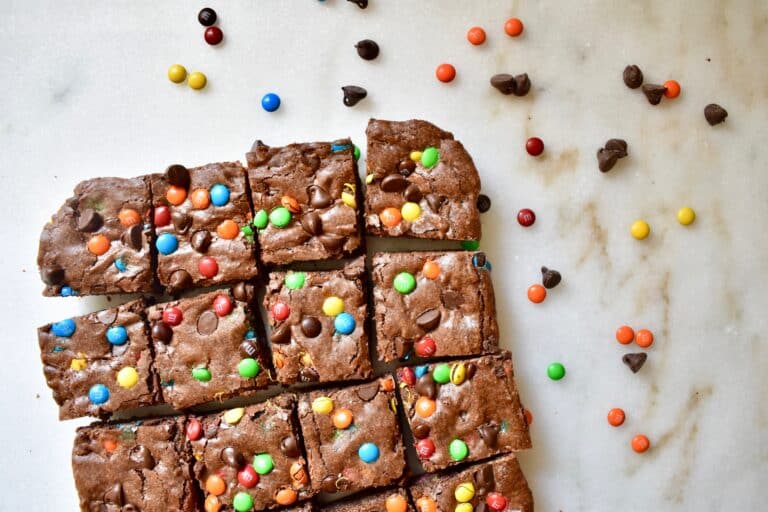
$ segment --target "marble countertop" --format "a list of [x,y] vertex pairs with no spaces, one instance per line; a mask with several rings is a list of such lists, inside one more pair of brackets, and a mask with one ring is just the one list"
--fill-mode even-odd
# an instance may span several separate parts
[[[503,345],[513,351],[520,394],[533,415],[534,449],[519,455],[540,511],[759,510],[768,499],[768,365],[767,326],[768,220],[768,3],[761,1],[631,2],[376,0],[364,11],[343,0],[214,1],[226,41],[215,49],[205,44],[195,15],[202,4],[186,2],[9,0],[0,19],[0,186],[2,191],[0,238],[4,242],[0,307],[3,354],[0,434],[3,438],[0,510],[75,510],[77,499],[68,465],[74,429],[87,421],[60,422],[40,367],[34,328],[46,322],[104,306],[103,299],[42,299],[35,263],[39,230],[79,180],[100,175],[130,176],[163,169],[169,164],[241,159],[255,137],[273,144],[351,136],[362,147],[367,118],[425,118],[454,133],[472,153],[494,207],[483,217],[483,248],[492,260]],[[614,330],[623,323],[651,329],[657,336],[645,367],[635,376],[620,361],[627,349],[614,341]],[[677,79],[684,90],[679,98],[651,108],[641,93],[624,87],[620,72],[631,62],[640,66],[649,82]],[[526,98],[504,97],[488,85],[491,74],[528,72],[534,87]],[[597,172],[595,150],[612,136],[627,139],[630,154],[608,174]],[[540,306],[528,302],[525,288],[539,280],[541,264],[561,271],[564,280]],[[168,82],[166,69],[176,62],[207,74],[210,84],[202,93]],[[359,60],[352,45],[363,37],[377,40],[383,51],[378,61]],[[350,84],[366,87],[370,96],[353,109],[342,106],[340,86]],[[726,124],[712,128],[703,120],[703,107],[713,101],[730,111]],[[434,70],[441,61],[455,64],[459,77],[448,86],[435,81]],[[471,25],[484,25],[490,37],[483,47],[470,47],[464,35]],[[525,35],[515,40],[503,34],[504,19],[513,15],[525,20]],[[280,94],[284,104],[274,115],[262,111],[258,100],[269,90]],[[533,134],[545,140],[546,152],[535,160],[524,152],[524,141]],[[636,217],[651,224],[651,237],[639,243],[627,231]],[[679,226],[674,214],[683,204],[695,208],[698,220],[690,227]],[[525,230],[515,223],[515,213],[526,206],[537,213],[536,225]],[[606,412],[617,405],[627,412],[627,422],[617,430],[606,423]],[[567,376],[557,383],[546,378],[546,366],[556,359],[566,364]],[[653,448],[641,456],[628,445],[635,433],[646,433]]]

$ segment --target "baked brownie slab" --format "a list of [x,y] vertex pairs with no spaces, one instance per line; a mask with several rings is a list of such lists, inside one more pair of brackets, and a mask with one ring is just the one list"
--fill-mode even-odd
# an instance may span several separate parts
[[441,252],[418,252],[378,253],[374,255],[372,273],[374,284],[374,296],[378,354],[380,359],[389,361],[413,354],[421,357],[466,356],[496,352],[498,348],[498,328],[496,318],[494,295],[489,269],[484,253],[459,251]]
[[38,260],[42,280],[46,285],[42,295],[51,296],[90,295],[152,291],[150,233],[151,196],[148,181],[143,177],[129,179],[117,178],[97,178],[81,182],[74,190],[74,196],[68,199],[43,229],[40,238]]
[[154,217],[156,236],[155,244],[158,252],[157,272],[160,283],[171,293],[193,287],[202,287],[247,280],[258,274],[252,229],[249,225],[251,216],[246,189],[244,168],[238,163],[215,163],[189,169],[179,165],[171,165],[165,173],[150,176],[155,213]]
[[438,512],[454,512],[460,503],[467,503],[472,505],[466,509],[478,512],[506,511],[511,512],[533,512],[534,508],[532,493],[515,455],[509,454],[485,463],[472,465],[460,470],[423,476],[410,485],[409,492],[419,510],[434,510]]
[[153,361],[143,311],[146,304],[143,300],[135,300],[118,307],[46,325],[38,329],[38,337],[45,377],[59,408],[60,419],[68,419],[86,416],[105,416],[117,411],[158,403],[159,393],[153,369]]
[[205,496],[206,510],[265,510],[296,503],[313,495],[309,482],[309,477],[299,441],[299,431],[295,413],[295,396],[283,395],[262,403],[206,416],[190,418],[187,423],[187,434],[195,460],[194,473]]
[[198,495],[191,476],[189,453],[184,449],[183,418],[167,418],[116,424],[98,423],[78,429],[74,443],[72,463],[75,482],[80,498],[80,511],[85,512],[120,512],[131,511],[154,512],[188,512],[197,511]]
[[368,140],[365,203],[366,228],[369,234],[386,236],[457,240],[480,240],[481,226],[477,201],[480,191],[480,178],[471,157],[459,141],[454,140],[453,135],[425,121],[413,120],[398,122],[371,119],[366,130]]
[[231,289],[224,289],[153,306],[147,310],[155,356],[155,368],[159,376],[162,394],[166,402],[179,410],[214,400],[221,400],[265,387],[270,383],[269,362],[256,313],[252,307],[254,286],[240,283]]
[[396,402],[393,377],[386,376],[376,381],[349,387],[313,391],[302,395],[299,400],[299,418],[305,442],[312,486],[316,490],[328,493],[374,487],[383,487],[399,481],[403,478],[405,467],[404,450],[396,413]]
[[262,262],[280,265],[296,261],[324,260],[343,257],[356,251],[361,245],[361,227],[357,208],[358,194],[358,179],[351,140],[345,139],[330,143],[293,144],[283,147],[270,147],[258,141],[247,155],[248,172],[255,215],[254,224],[258,232]]
[[275,272],[271,274],[264,302],[272,330],[270,338],[274,365],[276,369],[278,381],[287,384],[318,381],[323,382],[350,380],[365,380],[373,375],[368,349],[367,302],[365,287],[365,257],[360,257],[345,265],[341,270],[296,272]]
[[515,384],[511,355],[506,351],[496,355],[449,363],[442,363],[416,367],[402,367],[396,372],[401,396],[408,421],[415,440],[417,453],[426,471],[431,472],[463,462],[483,460],[497,454],[531,448],[531,443],[528,428]]
[[411,512],[414,510],[410,504],[404,488],[398,488],[336,502],[325,506],[323,510],[329,512]]

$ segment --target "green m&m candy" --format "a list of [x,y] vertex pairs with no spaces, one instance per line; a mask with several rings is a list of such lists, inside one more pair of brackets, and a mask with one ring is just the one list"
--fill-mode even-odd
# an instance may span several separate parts
[[412,292],[416,287],[416,280],[414,276],[408,272],[401,272],[395,276],[393,283],[395,289],[402,294],[408,294]]
[[292,218],[292,214],[286,207],[280,206],[273,209],[269,216],[269,220],[275,227],[280,228],[286,227],[290,223]]
[[253,499],[248,493],[244,492],[239,492],[234,496],[232,504],[234,508],[238,512],[248,512],[252,510],[254,504]]
[[361,152],[360,148],[356,145],[354,145],[354,149],[353,153],[355,161],[359,160],[360,156],[361,156]]
[[238,372],[241,377],[246,378],[255,378],[259,374],[260,370],[260,366],[259,362],[252,358],[243,358],[238,364]]
[[480,241],[478,240],[465,240],[460,242],[460,244],[461,248],[465,250],[472,251],[479,249],[480,245]]
[[432,168],[438,163],[439,159],[439,152],[437,148],[433,147],[428,147],[422,152],[421,157],[421,162],[424,167],[428,168]]
[[550,364],[547,368],[547,373],[550,379],[555,380],[560,380],[565,376],[566,372],[565,368],[560,362],[555,362]]
[[196,380],[202,382],[207,382],[211,380],[212,376],[211,371],[206,368],[193,368],[192,371],[192,377]]
[[258,211],[254,214],[253,225],[258,229],[262,229],[266,228],[269,219],[266,210],[262,209]]
[[303,272],[290,272],[286,274],[284,282],[285,286],[290,289],[300,289],[305,285],[306,274]]
[[469,452],[467,444],[463,441],[459,439],[454,439],[449,445],[449,453],[452,459],[456,461],[460,461],[465,459],[468,455]]
[[253,462],[253,466],[256,471],[259,475],[265,475],[269,473],[273,470],[274,466],[274,462],[271,456],[267,453],[262,453],[254,456]]
[[436,365],[433,370],[432,375],[434,381],[441,384],[445,384],[450,382],[451,370],[449,365],[444,363]]

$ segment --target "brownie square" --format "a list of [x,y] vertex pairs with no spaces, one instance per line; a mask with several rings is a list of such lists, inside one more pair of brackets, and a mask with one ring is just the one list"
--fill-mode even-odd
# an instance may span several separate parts
[[[425,121],[413,120],[399,122],[371,119],[366,130],[368,140],[365,203],[366,230],[372,235],[457,240],[479,240],[481,236],[480,214],[477,203],[481,185],[478,173],[471,157],[460,142],[454,139],[453,135]],[[413,159],[420,154],[420,160]]]
[[[347,263],[342,270],[278,272],[271,273],[264,301],[272,331],[270,337],[273,359],[278,381],[287,384],[299,382],[325,382],[349,380],[364,380],[373,376],[368,345],[367,305],[364,256]],[[335,301],[336,309],[332,310]]]
[[426,471],[432,472],[460,463],[485,459],[497,454],[531,448],[531,441],[528,428],[515,384],[511,354],[506,351],[496,355],[449,363],[441,363],[417,367],[401,367],[397,373],[404,410],[416,443],[416,451]]
[[45,296],[87,295],[144,292],[152,291],[153,276],[151,266],[150,231],[151,200],[149,184],[144,177],[128,178],[97,178],[81,182],[74,190],[74,196],[67,200],[41,232],[37,261],[42,279],[46,286],[43,292]]
[[[375,318],[379,359],[386,361],[400,359],[413,354],[420,357],[466,356],[497,352],[498,348],[498,327],[496,318],[494,294],[489,270],[490,266],[482,252],[448,251],[444,252],[420,252],[378,253],[374,255],[372,273],[374,288]],[[395,279],[416,287],[399,290],[395,287]]]
[[74,477],[80,500],[80,510],[84,512],[102,511],[107,512],[136,511],[149,512],[191,512],[197,510],[198,494],[191,477],[189,453],[184,449],[183,418],[166,418],[117,424],[99,423],[78,429],[74,443],[72,462]]
[[471,511],[488,512],[496,510],[523,512],[533,512],[534,506],[532,493],[515,456],[511,453],[486,463],[471,465],[460,470],[422,476],[410,485],[409,492],[417,507],[423,510],[433,509],[434,504],[438,511],[454,511],[460,502],[456,499],[456,495],[472,496],[468,502],[472,505]]
[[255,310],[251,307],[254,291],[253,286],[241,283],[230,289],[224,289],[153,306],[147,310],[155,356],[155,368],[159,376],[162,393],[164,400],[178,410],[215,400],[222,400],[266,387],[270,383],[269,360]]
[[358,212],[359,183],[351,140],[346,139],[329,143],[325,142],[294,144],[283,147],[270,147],[258,141],[247,155],[248,172],[262,261],[268,264],[282,265],[296,261],[309,261],[339,258],[356,252],[361,246],[361,221]]
[[258,271],[254,248],[253,232],[250,226],[251,215],[245,179],[245,170],[240,163],[215,163],[189,169],[179,165],[170,166],[164,174],[151,175],[157,251],[157,272],[160,283],[170,293],[194,287],[203,287],[248,280],[257,275]]
[[379,512],[404,511],[413,512],[413,508],[410,504],[404,487],[392,489],[336,502],[325,506],[323,510],[329,512]]
[[59,407],[59,419],[70,419],[85,416],[103,417],[120,410],[156,404],[159,400],[159,392],[153,369],[153,362],[146,325],[143,317],[144,301],[140,299],[122,305],[118,307],[46,325],[38,329],[38,337],[45,378]]
[[386,376],[373,382],[347,387],[312,391],[301,396],[299,400],[299,418],[307,452],[311,482],[314,489],[326,493],[386,486],[400,481],[404,477],[405,465],[404,450],[397,417],[393,377]]
[[223,510],[233,510],[233,500],[252,504],[253,510],[265,510],[296,503],[314,495],[309,483],[309,477],[299,441],[300,437],[295,411],[295,397],[291,395],[282,395],[257,405],[252,405],[206,416],[189,418],[187,425],[187,432],[195,462],[194,473],[206,497],[206,502],[215,502],[223,506]]

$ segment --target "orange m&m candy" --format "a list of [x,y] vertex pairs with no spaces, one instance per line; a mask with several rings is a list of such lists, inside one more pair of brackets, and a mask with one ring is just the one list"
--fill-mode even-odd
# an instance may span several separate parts
[[110,246],[110,241],[106,236],[102,235],[96,235],[91,237],[87,243],[87,247],[90,252],[95,255],[99,256],[105,254],[109,250]]
[[529,287],[527,293],[529,300],[534,303],[540,303],[544,301],[546,297],[547,292],[545,287],[538,284],[534,284]]
[[650,446],[650,442],[648,438],[644,435],[640,434],[632,438],[631,445],[633,450],[638,453],[642,453],[648,450]]
[[415,406],[416,412],[419,416],[423,418],[427,418],[433,414],[436,410],[436,402],[426,397],[420,397],[416,402]]
[[673,80],[667,80],[663,85],[666,89],[664,93],[664,96],[671,99],[677,98],[681,92],[681,86],[677,81]]
[[428,497],[423,497],[418,499],[416,503],[418,512],[437,512],[437,506],[436,502],[432,499]]
[[166,200],[172,205],[177,206],[181,204],[185,201],[187,194],[186,190],[182,187],[174,186],[170,186],[166,193]]
[[399,209],[392,207],[388,207],[383,210],[379,215],[381,222],[387,227],[395,227],[401,222],[402,218],[401,214]]
[[223,239],[231,240],[236,238],[239,233],[239,229],[237,224],[233,220],[227,219],[220,223],[217,227],[217,232],[219,236]]
[[505,22],[504,29],[507,34],[511,37],[517,37],[523,32],[524,28],[523,24],[521,20],[517,18],[510,18]]
[[424,264],[422,271],[426,278],[434,280],[439,276],[440,272],[440,267],[438,263],[432,260],[427,260]]
[[353,418],[352,412],[348,409],[339,409],[334,412],[332,420],[334,425],[337,429],[342,430],[346,429],[352,424]]
[[467,33],[467,39],[471,44],[476,45],[480,45],[484,43],[486,39],[486,34],[483,28],[475,26],[469,29]]
[[436,70],[436,76],[439,81],[446,83],[453,81],[456,75],[456,71],[454,66],[447,63],[443,63],[438,66]]
[[530,410],[526,409],[524,409],[524,414],[526,422],[529,426],[532,424],[533,420],[533,416]]
[[112,439],[107,439],[103,442],[103,446],[106,451],[111,453],[115,451],[117,447],[117,442]]
[[206,499],[204,504],[205,512],[218,512],[221,508],[221,504],[217,498],[213,495],[209,495]]
[[283,505],[288,505],[292,504],[296,502],[298,498],[298,493],[294,490],[290,488],[282,488],[276,492],[274,499],[278,504]]
[[621,344],[629,344],[634,340],[635,336],[634,330],[629,326],[623,325],[618,328],[615,335],[617,341]]
[[124,208],[118,213],[118,217],[120,224],[124,227],[128,227],[141,223],[141,217],[139,212],[134,209],[130,208]]
[[647,348],[651,346],[654,341],[654,337],[651,331],[646,329],[642,329],[637,332],[635,342],[636,340],[637,345],[643,348]]
[[197,209],[203,209],[207,208],[210,204],[210,195],[208,189],[195,189],[190,195],[190,199],[194,208]]
[[403,496],[399,494],[393,494],[387,498],[385,502],[386,512],[406,512],[408,508],[407,502]]
[[609,412],[607,416],[607,420],[611,426],[617,427],[623,424],[625,420],[625,412],[620,408],[612,408]]
[[206,479],[205,486],[206,491],[210,494],[216,496],[222,495],[226,490],[226,484],[220,476],[213,474]]

